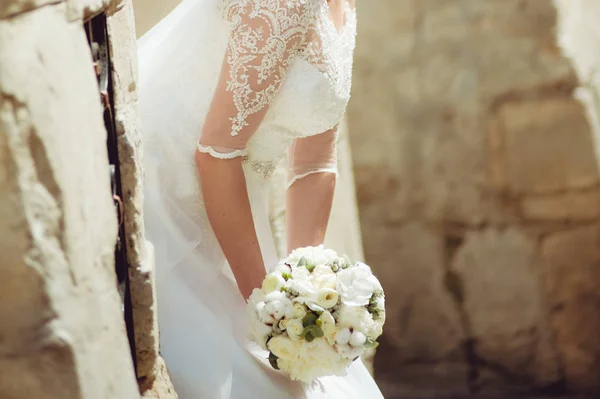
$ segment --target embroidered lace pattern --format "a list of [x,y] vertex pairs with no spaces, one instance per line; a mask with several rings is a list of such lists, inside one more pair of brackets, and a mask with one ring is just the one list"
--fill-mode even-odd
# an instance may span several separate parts
[[229,119],[232,123],[231,132],[232,136],[238,135],[245,127],[249,126],[248,118],[264,109],[272,102],[284,80],[286,71],[295,57],[299,56],[311,64],[326,76],[338,95],[349,96],[351,81],[351,69],[356,19],[355,12],[347,5],[345,25],[339,32],[333,22],[329,19],[327,2],[323,0],[224,0],[221,4],[222,13],[231,26],[231,30],[226,61],[229,67],[229,77],[226,88],[232,95],[237,114]]
[[304,41],[307,33],[314,21],[313,13],[307,0],[231,0],[223,8],[223,13],[232,26],[228,47],[227,60],[230,70],[230,75],[226,89],[232,93],[237,115],[231,118],[232,124],[231,134],[235,136],[248,125],[247,118],[265,108],[276,95],[285,75],[285,72]]

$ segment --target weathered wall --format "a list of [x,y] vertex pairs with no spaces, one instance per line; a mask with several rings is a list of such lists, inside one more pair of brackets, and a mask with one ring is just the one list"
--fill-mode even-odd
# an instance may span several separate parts
[[156,302],[153,246],[145,240],[143,217],[143,169],[142,136],[139,125],[137,83],[137,48],[133,4],[131,0],[125,0],[117,6],[109,9],[107,22],[109,35],[111,40],[111,57],[115,98],[115,117],[117,124],[118,145],[124,210],[124,227],[126,235],[131,297],[134,327],[137,367],[137,376],[142,397],[146,398],[169,399],[177,397],[167,372],[164,362],[159,354],[159,337]]
[[596,152],[596,158],[600,160],[600,52],[596,50],[600,47],[600,2],[581,0],[554,0],[558,13],[558,41],[563,51],[570,59],[580,81],[580,86],[576,92],[576,96],[585,106],[588,113],[588,119],[593,127]]
[[99,9],[103,2],[25,1],[3,1],[0,5],[0,188],[0,312],[0,397],[4,399],[42,398],[135,398],[138,394],[123,319],[114,270],[113,255],[117,225],[110,190],[105,131],[90,52],[82,26],[83,12],[90,13]]
[[388,394],[422,394],[476,391],[512,391],[522,387],[565,387],[575,390],[598,390],[600,358],[600,292],[600,189],[591,131],[584,109],[572,96],[578,82],[569,62],[563,57],[555,43],[556,11],[551,0],[384,0],[359,4],[360,17],[354,90],[349,112],[349,121],[366,258],[375,267],[387,290],[388,318],[384,340],[376,359],[376,374]]

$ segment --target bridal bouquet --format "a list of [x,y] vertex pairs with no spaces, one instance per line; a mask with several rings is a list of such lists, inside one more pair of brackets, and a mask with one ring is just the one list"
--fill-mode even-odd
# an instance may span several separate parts
[[250,327],[250,338],[269,352],[269,360],[272,367],[287,372],[292,379],[308,382],[317,377],[328,375],[345,375],[347,367],[367,349],[376,347],[385,320],[384,293],[381,285],[368,266],[362,263],[352,263],[345,257],[341,257],[334,251],[320,246],[297,249],[279,263],[276,270],[266,276],[261,289],[255,289],[250,297],[247,310]]

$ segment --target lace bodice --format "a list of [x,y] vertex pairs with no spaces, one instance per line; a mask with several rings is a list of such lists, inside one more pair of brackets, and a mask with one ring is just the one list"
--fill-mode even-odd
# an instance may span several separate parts
[[355,46],[356,18],[355,10],[347,3],[344,25],[339,31],[329,16],[328,3],[324,0],[222,0],[220,11],[230,27],[227,52],[220,78],[223,82],[217,86],[214,102],[218,102],[220,109],[212,111],[223,119],[224,112],[231,124],[227,134],[204,132],[198,149],[218,157],[244,156],[250,168],[266,177],[271,175],[277,162],[282,158],[295,139],[307,137],[330,131],[342,120],[350,95],[353,51]]
[[[164,189],[182,203],[196,204],[200,200],[197,171],[193,156],[202,132],[202,150],[218,157],[244,157],[247,177],[269,177],[288,149],[294,147],[294,159],[303,161],[305,165],[294,165],[289,169],[305,176],[309,171],[306,166],[311,160],[307,155],[314,154],[313,170],[335,171],[332,130],[341,120],[350,97],[352,62],[356,30],[356,14],[349,4],[346,9],[345,25],[338,31],[330,18],[326,0],[184,0],[175,10],[139,41],[140,75],[139,79],[140,109],[144,134],[145,156],[157,169],[158,178],[164,180]],[[206,124],[212,124],[214,136],[204,136]],[[329,161],[316,165],[316,159]]]

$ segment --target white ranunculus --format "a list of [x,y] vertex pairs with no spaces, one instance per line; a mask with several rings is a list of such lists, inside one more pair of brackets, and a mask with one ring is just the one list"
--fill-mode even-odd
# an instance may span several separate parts
[[273,354],[279,358],[289,360],[295,358],[300,350],[299,344],[292,340],[284,336],[277,336],[268,341],[267,347]]
[[335,338],[337,330],[335,324],[335,320],[329,311],[324,311],[319,318],[321,322],[320,326],[324,334],[324,338],[328,341],[329,344],[335,344]]
[[288,335],[292,340],[297,341],[301,339],[304,328],[301,320],[297,319],[292,319],[287,322],[286,329]]
[[285,283],[285,279],[281,275],[277,273],[270,273],[264,278],[262,285],[262,290],[267,294],[268,294],[274,291],[280,291],[282,287],[284,287]]
[[325,288],[318,291],[316,303],[321,307],[325,309],[329,309],[336,305],[338,301],[339,296],[336,290],[329,288]]
[[287,329],[287,325],[289,321],[288,319],[283,319],[279,321],[278,326],[281,331],[285,331]]
[[357,263],[356,265],[338,272],[337,277],[337,290],[341,297],[342,303],[353,306],[364,306],[368,304],[371,297],[375,291],[383,290],[377,278],[373,275],[369,266],[363,263]]

